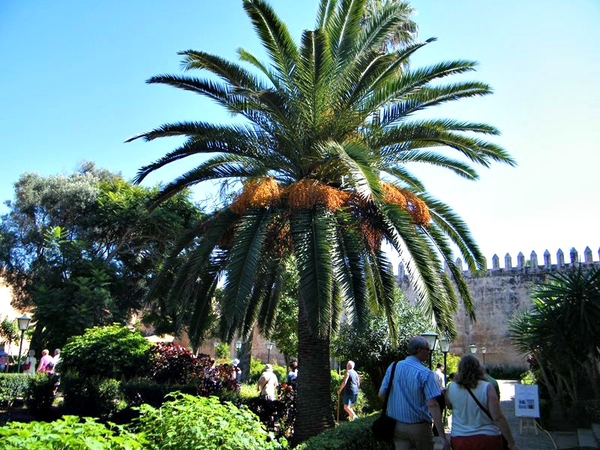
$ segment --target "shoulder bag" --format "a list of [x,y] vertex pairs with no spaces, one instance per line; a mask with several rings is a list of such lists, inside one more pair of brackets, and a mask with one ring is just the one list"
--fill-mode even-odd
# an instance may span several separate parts
[[[494,422],[494,420],[491,415],[489,411],[480,402],[469,388],[466,389],[482,411]],[[509,446],[507,440],[501,432],[501,436],[503,444],[503,449],[505,450],[509,450]]]
[[373,423],[371,428],[375,439],[379,441],[385,441],[392,442],[394,437],[394,433],[396,422],[397,421],[387,415],[387,407],[390,394],[393,386],[394,378],[397,362],[394,362],[390,378],[389,385],[385,398],[381,414]]

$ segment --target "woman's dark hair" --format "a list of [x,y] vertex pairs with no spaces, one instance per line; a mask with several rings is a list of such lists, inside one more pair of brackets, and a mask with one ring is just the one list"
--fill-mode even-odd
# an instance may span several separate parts
[[453,380],[463,388],[474,389],[480,380],[484,380],[484,371],[483,367],[475,356],[469,354],[462,357],[458,366],[458,372]]

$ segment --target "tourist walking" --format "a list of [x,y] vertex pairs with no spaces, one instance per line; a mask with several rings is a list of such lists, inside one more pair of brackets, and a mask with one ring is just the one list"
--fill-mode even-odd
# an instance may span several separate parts
[[343,391],[343,407],[348,415],[348,420],[352,421],[358,417],[352,408],[357,402],[360,385],[360,380],[358,374],[354,369],[355,365],[354,361],[348,361],[346,367],[346,372],[338,392],[339,396]]
[[434,439],[431,426],[432,420],[445,450],[450,450],[450,443],[445,434],[442,422],[441,411],[437,398],[441,393],[432,371],[424,366],[424,362],[429,360],[431,350],[426,339],[420,336],[415,336],[409,341],[407,350],[408,356],[403,360],[397,363],[393,381],[390,378],[393,364],[388,367],[379,392],[379,397],[383,400],[388,390],[391,389],[387,410],[387,415],[396,420],[394,442],[396,450],[434,450]]
[[260,377],[257,384],[257,390],[260,394],[260,397],[266,400],[272,401],[276,400],[276,389],[279,385],[277,377],[273,371],[271,364],[266,364]]
[[297,378],[298,374],[298,365],[297,360],[292,360],[289,364],[289,371],[286,378],[286,381],[288,385],[295,389],[296,387]]
[[48,373],[52,374],[54,370],[54,359],[49,353],[49,349],[44,349],[38,365],[37,372]]
[[28,355],[22,367],[22,369],[23,373],[30,374],[35,374],[36,370],[37,363],[37,359],[35,356],[35,350],[32,349],[28,351]]
[[460,360],[458,370],[453,383],[449,383],[446,393],[446,404],[452,411],[451,445],[453,450],[500,450],[504,449],[502,436],[506,439],[509,449],[515,450],[519,448],[515,442],[507,421],[501,410],[497,394],[491,383],[485,380],[484,370],[477,358],[472,355],[465,355]]

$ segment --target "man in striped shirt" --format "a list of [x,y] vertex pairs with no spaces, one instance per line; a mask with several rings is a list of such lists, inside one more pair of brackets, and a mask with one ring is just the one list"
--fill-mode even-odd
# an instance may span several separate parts
[[407,358],[397,363],[394,380],[390,381],[392,366],[388,367],[378,395],[384,400],[387,390],[391,388],[388,404],[387,414],[396,420],[395,434],[394,441],[396,450],[434,450],[434,439],[431,427],[432,419],[442,441],[444,450],[450,449],[450,443],[445,434],[442,422],[440,407],[435,398],[442,394],[434,378],[434,373],[422,364],[429,359],[430,349],[427,340],[420,336],[415,336],[409,341]]

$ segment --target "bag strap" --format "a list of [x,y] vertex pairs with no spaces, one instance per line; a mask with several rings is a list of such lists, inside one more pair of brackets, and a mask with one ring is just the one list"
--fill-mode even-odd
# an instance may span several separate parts
[[394,378],[397,362],[396,360],[393,364],[389,385],[389,389],[387,390],[382,410],[382,414],[385,414],[387,411],[387,406],[390,394],[393,386]]
[[467,389],[467,390],[471,396],[483,412],[494,422],[494,420],[491,415],[490,413],[481,403],[475,396],[472,391],[468,388]]

